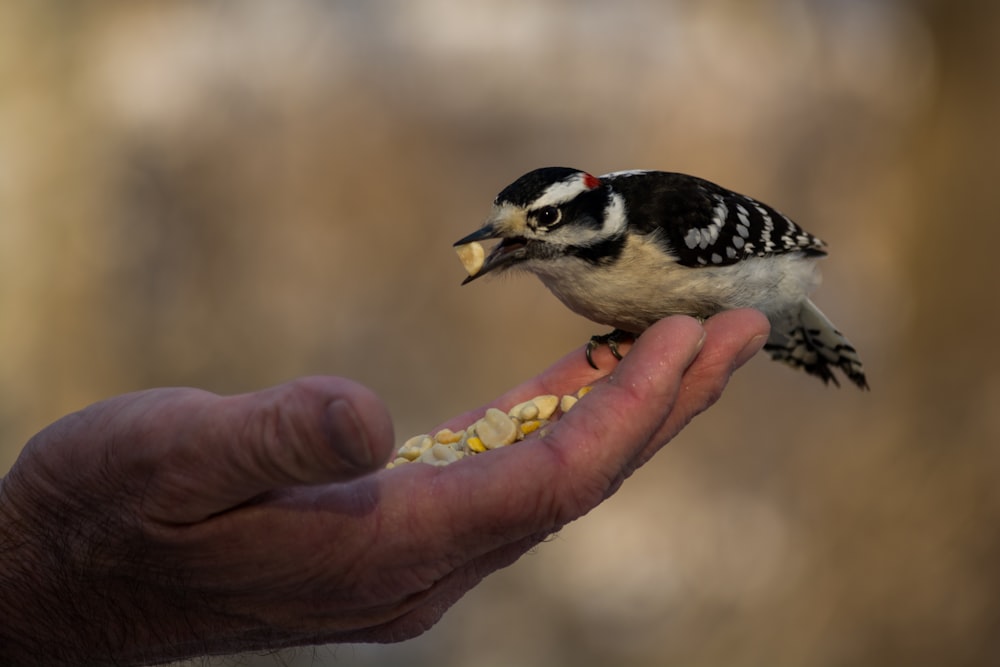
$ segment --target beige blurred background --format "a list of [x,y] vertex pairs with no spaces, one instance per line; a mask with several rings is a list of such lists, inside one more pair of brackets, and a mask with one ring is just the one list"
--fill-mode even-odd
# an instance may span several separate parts
[[836,390],[759,357],[735,377],[726,395],[602,507],[467,596],[425,636],[396,646],[342,646],[217,662],[246,665],[733,665],[967,665],[1000,663],[1000,380],[996,272],[1000,162],[1000,5],[989,3],[799,0],[569,2],[487,1],[73,3],[43,1],[0,4],[0,469],[7,470],[25,439],[58,416],[110,395],[157,385],[189,385],[239,393],[315,372],[348,376],[373,387],[390,405],[400,439],[485,401],[577,346],[598,329],[563,309],[534,279],[523,276],[459,287],[463,273],[450,244],[479,225],[496,191],[526,170],[543,165],[577,166],[594,172],[654,167],[697,174],[772,203],[831,244],[817,302],[862,351],[873,391]]

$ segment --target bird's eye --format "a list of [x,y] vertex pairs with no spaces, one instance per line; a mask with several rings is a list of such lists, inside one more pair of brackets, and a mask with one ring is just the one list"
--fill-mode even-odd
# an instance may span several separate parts
[[558,223],[561,217],[561,210],[553,206],[547,206],[542,208],[536,213],[536,217],[539,227],[545,228],[549,228]]

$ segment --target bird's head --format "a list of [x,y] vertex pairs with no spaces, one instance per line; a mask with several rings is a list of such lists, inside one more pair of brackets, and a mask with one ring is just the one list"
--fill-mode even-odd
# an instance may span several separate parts
[[534,170],[520,177],[497,195],[486,222],[481,228],[457,241],[454,245],[461,246],[475,242],[498,239],[499,243],[487,255],[482,265],[464,280],[464,284],[490,272],[520,266],[530,270],[533,260],[545,261],[571,254],[578,250],[583,250],[624,231],[624,210],[617,216],[611,215],[616,199],[601,179],[581,170],[562,167],[547,167]]

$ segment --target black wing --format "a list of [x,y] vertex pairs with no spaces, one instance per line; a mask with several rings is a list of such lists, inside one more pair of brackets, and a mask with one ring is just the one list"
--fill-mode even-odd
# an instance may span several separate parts
[[667,243],[680,264],[692,267],[729,265],[750,257],[760,257],[790,252],[801,252],[808,255],[821,256],[826,254],[825,243],[809,233],[772,207],[703,179],[679,173],[650,171],[646,172],[622,172],[601,177],[625,198],[631,228],[634,233],[650,234]]

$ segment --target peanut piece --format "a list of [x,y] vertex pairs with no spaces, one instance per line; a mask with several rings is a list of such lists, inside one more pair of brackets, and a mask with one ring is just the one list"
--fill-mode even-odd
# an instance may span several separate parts
[[477,242],[473,242],[459,246],[456,246],[455,250],[463,266],[470,276],[475,276],[481,269],[484,263],[485,257],[485,251],[482,245]]

